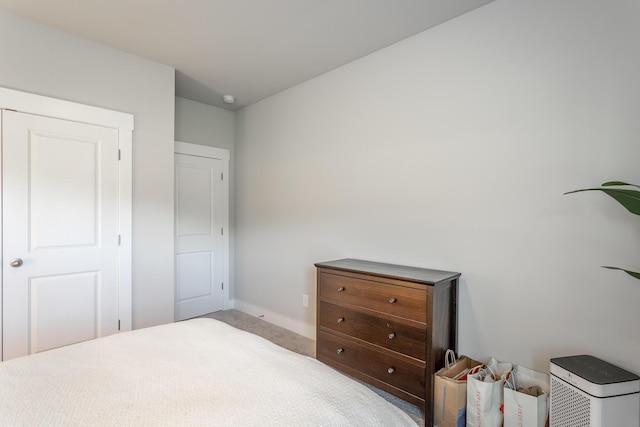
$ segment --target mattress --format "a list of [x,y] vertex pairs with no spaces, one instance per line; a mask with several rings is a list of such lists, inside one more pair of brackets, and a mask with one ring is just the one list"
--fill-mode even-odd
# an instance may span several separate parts
[[364,426],[416,426],[415,422],[404,412],[363,385],[313,359],[287,350],[257,336],[212,319],[195,319],[122,333],[0,363],[0,426],[79,426],[102,425],[133,426]]

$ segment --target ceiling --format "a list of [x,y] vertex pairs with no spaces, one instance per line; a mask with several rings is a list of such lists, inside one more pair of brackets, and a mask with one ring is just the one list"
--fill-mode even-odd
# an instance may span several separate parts
[[[1,10],[176,68],[176,95],[207,104],[234,110],[248,105],[486,4],[494,0],[0,0]],[[235,95],[236,103],[232,105],[224,104],[221,97],[227,94]]]

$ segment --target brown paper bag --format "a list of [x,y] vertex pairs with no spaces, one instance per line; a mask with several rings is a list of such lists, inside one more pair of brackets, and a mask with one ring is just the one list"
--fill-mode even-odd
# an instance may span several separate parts
[[483,364],[464,355],[455,360],[455,355],[452,350],[448,350],[445,359],[445,366],[434,374],[434,426],[439,427],[464,427],[466,422],[467,388],[466,371]]

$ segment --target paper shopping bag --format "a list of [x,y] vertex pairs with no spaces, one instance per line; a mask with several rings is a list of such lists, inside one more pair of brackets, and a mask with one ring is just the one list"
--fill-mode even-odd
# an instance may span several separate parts
[[512,366],[510,363],[500,363],[496,359],[492,358],[485,369],[468,377],[467,390],[467,410],[466,419],[468,427],[501,427],[503,422],[503,416],[502,409],[504,384],[511,374]]
[[[459,359],[455,360],[455,355],[452,350],[448,350],[445,359],[445,366],[434,374],[434,417],[433,422],[435,427],[465,427],[466,413],[467,375],[471,369],[482,365],[482,363],[463,355]],[[453,361],[449,358],[453,353]]]
[[504,390],[504,427],[545,427],[548,421],[549,395],[550,388],[548,375],[520,366],[516,366],[513,371],[512,377],[515,389],[507,387]]

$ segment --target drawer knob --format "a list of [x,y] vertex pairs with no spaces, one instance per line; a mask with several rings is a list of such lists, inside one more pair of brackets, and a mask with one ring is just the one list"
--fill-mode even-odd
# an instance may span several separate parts
[[340,354],[344,352],[344,349],[342,348],[338,348],[337,350],[337,354]]
[[343,292],[345,291],[345,287],[340,287],[336,290],[339,292]]
[[338,324],[339,323],[343,323],[345,321],[344,317],[341,317],[337,319]]
[[390,333],[388,336],[389,339],[394,339],[396,336],[396,334],[394,333]]
[[389,374],[393,374],[395,372],[395,368],[391,367],[389,367],[387,371]]
[[398,300],[394,297],[393,297],[389,299],[389,303],[396,303],[397,301]]

